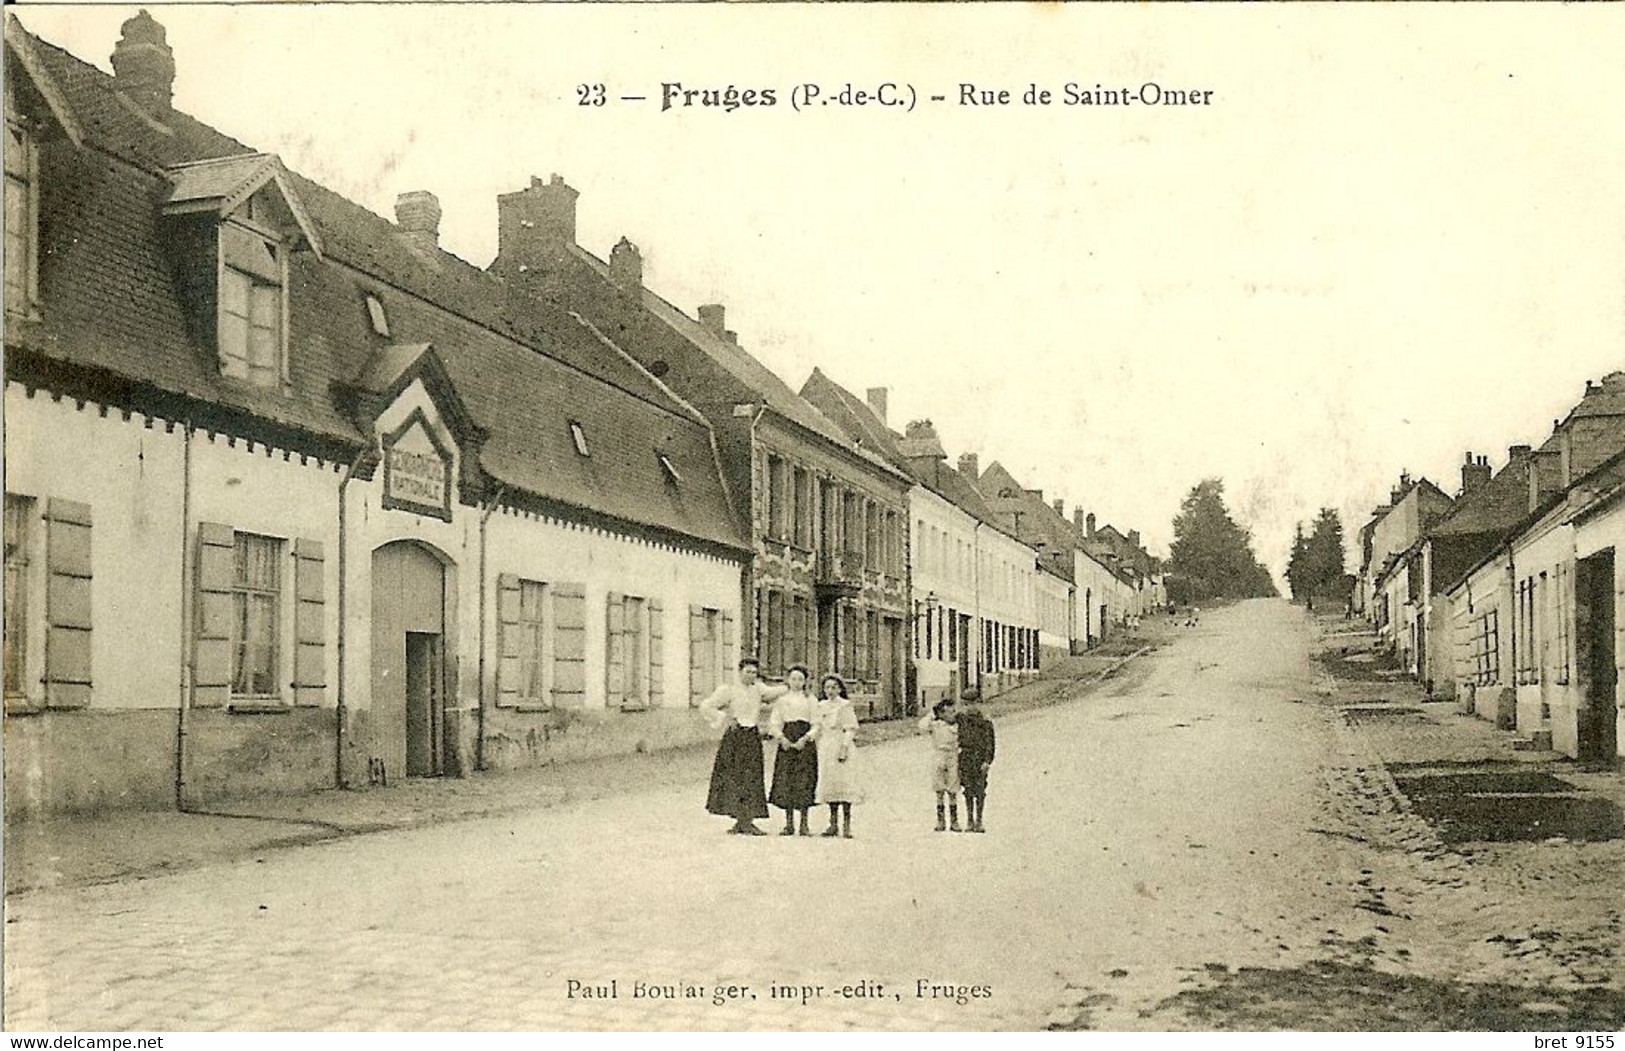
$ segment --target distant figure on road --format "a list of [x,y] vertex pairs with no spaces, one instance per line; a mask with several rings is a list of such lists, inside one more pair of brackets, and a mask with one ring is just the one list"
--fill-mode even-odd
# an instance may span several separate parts
[[[920,720],[918,726],[919,732],[930,734],[933,751],[933,789],[937,796],[937,831],[961,831],[958,813],[959,776],[958,759],[958,731],[955,704],[953,698],[945,698],[934,705],[931,713]],[[945,812],[951,816],[951,825],[945,823]]]
[[759,727],[764,703],[786,692],[784,686],[764,686],[758,682],[759,665],[756,659],[748,657],[739,662],[737,683],[720,685],[699,707],[716,728],[727,727],[718,748],[711,778],[707,803],[708,813],[735,818],[735,824],[728,831],[733,834],[766,835],[753,821],[769,816],[764,785],[764,760]]
[[[852,838],[851,818],[852,804],[860,799],[860,789],[854,774],[855,737],[859,724],[843,679],[836,674],[825,674],[820,682],[820,692],[815,723],[819,744],[817,750],[817,801],[829,807],[829,823],[822,836]],[[844,816],[844,830],[838,819]]]
[[990,767],[995,755],[995,732],[993,724],[981,713],[981,692],[972,686],[961,693],[962,709],[958,717],[958,772],[965,799],[968,832],[985,833],[984,821],[985,799]]
[[768,802],[785,810],[785,824],[781,836],[796,835],[796,818],[799,814],[799,835],[810,836],[808,810],[815,804],[818,778],[816,703],[807,690],[808,671],[803,665],[794,665],[785,674],[789,689],[775,700],[770,717],[770,734],[779,743]]
[[1200,617],[1200,608],[1193,605],[1186,623],[1186,627],[1194,627],[1199,625]]

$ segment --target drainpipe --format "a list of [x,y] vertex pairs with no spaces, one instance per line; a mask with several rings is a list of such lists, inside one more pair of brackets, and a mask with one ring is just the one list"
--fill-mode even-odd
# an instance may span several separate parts
[[187,764],[186,759],[187,725],[192,679],[192,563],[189,556],[191,475],[191,442],[192,426],[189,420],[183,424],[183,459],[181,540],[180,667],[176,748],[175,798],[177,811],[187,812],[186,787]]
[[347,717],[346,694],[347,559],[347,487],[360,469],[376,451],[369,447],[360,452],[348,466],[339,483],[337,494],[337,516],[338,538],[337,567],[338,580],[337,593],[337,683],[335,695],[336,733],[335,770],[335,787],[342,789],[348,787],[345,781],[344,756]]
[[980,559],[979,532],[984,523],[978,520],[973,527],[973,554],[974,576],[973,584],[975,599],[977,642],[976,687],[979,693],[983,687],[983,672],[986,655],[986,633],[981,610]]
[[478,682],[479,704],[477,711],[476,770],[483,771],[487,769],[486,756],[486,733],[487,707],[486,680],[487,658],[487,525],[489,517],[498,507],[502,498],[508,490],[507,485],[498,486],[497,492],[482,509],[480,521],[479,580]]

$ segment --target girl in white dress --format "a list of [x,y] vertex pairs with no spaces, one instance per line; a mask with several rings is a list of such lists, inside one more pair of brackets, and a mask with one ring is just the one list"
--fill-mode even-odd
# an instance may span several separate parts
[[[855,738],[858,727],[858,721],[843,680],[835,674],[826,674],[820,682],[818,703],[814,722],[819,734],[817,802],[829,805],[829,824],[822,834],[826,837],[842,836],[851,839],[851,804],[860,800],[861,794],[854,775]],[[844,825],[837,818],[844,818]]]

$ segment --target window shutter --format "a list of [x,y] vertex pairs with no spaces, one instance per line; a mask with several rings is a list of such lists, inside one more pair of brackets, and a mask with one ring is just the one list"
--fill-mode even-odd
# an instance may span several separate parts
[[522,592],[518,575],[504,572],[497,577],[497,645],[496,702],[498,706],[510,707],[519,704],[522,675],[519,632]]
[[736,663],[736,645],[734,623],[734,618],[730,613],[724,612],[721,616],[721,638],[722,666],[719,670],[719,676],[730,676]]
[[705,648],[707,644],[715,645],[704,638],[705,621],[703,606],[689,605],[689,703],[691,707],[697,706],[714,687],[709,687],[708,680]]
[[234,533],[229,526],[216,523],[200,523],[198,527],[194,645],[192,679],[192,704],[196,707],[220,707],[229,701],[232,665],[231,638],[234,609],[232,590],[235,574]]
[[295,561],[295,653],[294,704],[318,706],[324,703],[326,689],[325,558],[323,544],[318,540],[302,538],[295,540],[293,546]]
[[585,700],[586,685],[585,672],[585,641],[586,629],[585,590],[582,584],[562,584],[553,586],[553,695],[555,705],[565,707],[583,707]]
[[657,599],[650,599],[648,603],[648,645],[649,649],[648,688],[648,707],[654,708],[663,706],[664,684],[664,628],[663,603]]
[[88,504],[54,498],[48,501],[45,514],[46,528],[47,593],[46,612],[45,704],[54,707],[84,707],[90,703],[92,688],[92,568],[91,509]]
[[611,592],[606,595],[606,707],[619,708],[624,704],[624,644],[623,627],[624,609],[623,596],[619,593]]

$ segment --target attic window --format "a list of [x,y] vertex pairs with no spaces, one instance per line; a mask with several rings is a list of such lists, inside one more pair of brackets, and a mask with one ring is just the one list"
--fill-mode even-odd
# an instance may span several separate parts
[[390,332],[387,317],[384,307],[380,300],[372,295],[366,295],[365,300],[373,331],[379,336],[390,337]]
[[666,453],[657,451],[657,457],[661,465],[671,482],[675,484],[680,484],[682,479],[680,473],[673,462]]
[[218,351],[222,375],[245,380],[257,387],[275,388],[285,379],[285,338],[284,313],[285,259],[281,245],[267,235],[231,221],[220,224],[220,261]]
[[577,451],[581,456],[585,457],[590,455],[583,427],[579,422],[571,420],[568,425]]
[[37,155],[33,138],[25,127],[13,117],[16,109],[8,79],[6,94],[6,137],[4,147],[4,299],[6,312],[28,315],[38,301],[38,282],[37,278],[39,185]]

